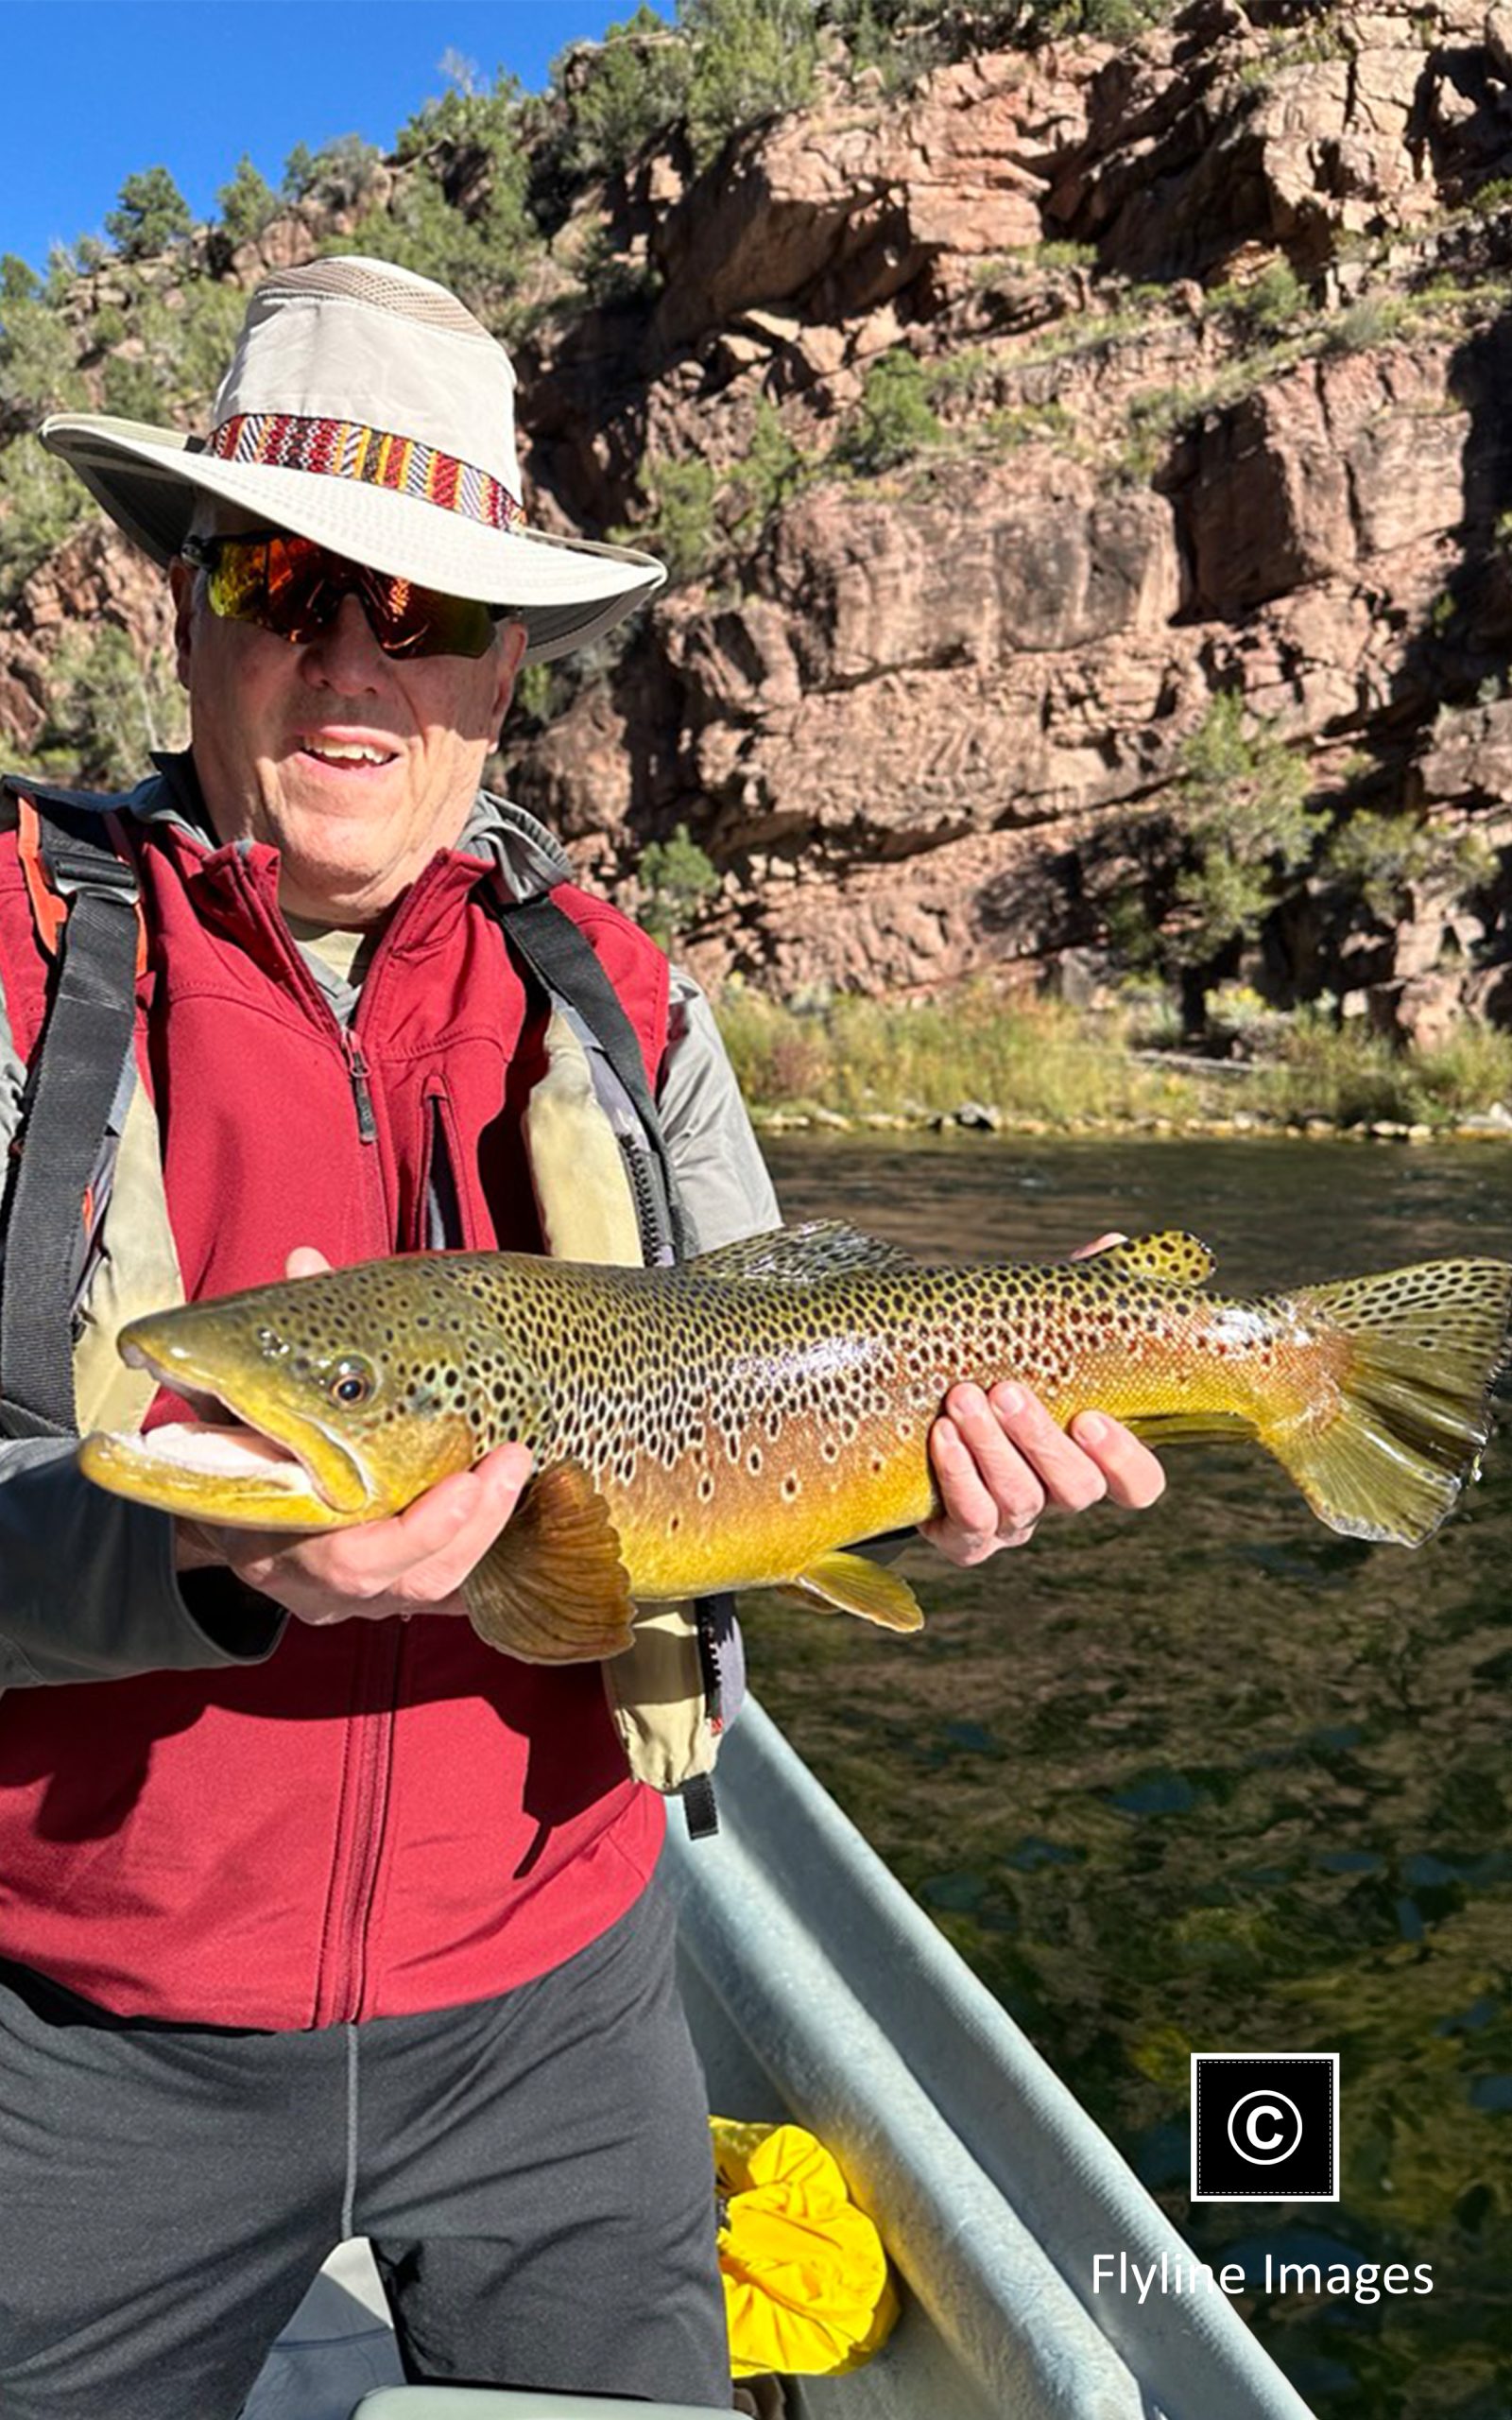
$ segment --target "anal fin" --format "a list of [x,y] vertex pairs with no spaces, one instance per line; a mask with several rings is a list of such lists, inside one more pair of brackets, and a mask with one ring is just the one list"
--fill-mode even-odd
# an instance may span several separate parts
[[902,1633],[915,1633],[923,1626],[924,1616],[909,1584],[893,1570],[850,1551],[834,1551],[824,1556],[791,1582],[784,1591],[807,1602],[815,1600],[885,1628]]
[[508,1523],[463,1585],[472,1627],[489,1645],[522,1661],[541,1664],[591,1662],[620,1654],[633,1644],[629,1579],[607,1505],[580,1463],[561,1461],[533,1477]]

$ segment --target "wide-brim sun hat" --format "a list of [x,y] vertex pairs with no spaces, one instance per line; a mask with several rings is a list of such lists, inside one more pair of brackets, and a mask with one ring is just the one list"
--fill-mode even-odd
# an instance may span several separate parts
[[440,592],[513,609],[527,626],[529,658],[550,660],[604,633],[664,581],[665,566],[645,552],[529,528],[523,510],[515,432],[513,367],[504,348],[447,288],[385,261],[342,255],[273,275],[254,290],[205,439],[118,417],[66,412],[46,419],[41,441],[75,471],[118,527],[163,565],[180,554],[200,497],[215,497],[366,566]]

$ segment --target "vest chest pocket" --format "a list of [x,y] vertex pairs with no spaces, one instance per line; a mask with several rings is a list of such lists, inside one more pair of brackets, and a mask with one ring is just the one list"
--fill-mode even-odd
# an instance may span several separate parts
[[470,1243],[460,1182],[461,1155],[454,1110],[442,1084],[434,1080],[425,1092],[422,1106],[422,1156],[421,1181],[417,1190],[412,1249],[436,1251],[466,1249]]

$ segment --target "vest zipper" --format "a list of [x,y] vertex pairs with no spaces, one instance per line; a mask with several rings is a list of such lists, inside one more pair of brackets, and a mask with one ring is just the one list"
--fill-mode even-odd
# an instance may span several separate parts
[[[368,1987],[368,1930],[381,1870],[404,1640],[398,1623],[388,1623],[391,1639],[363,1626],[354,1650],[354,1700],[348,1720],[348,1749],[335,1812],[327,1923],[319,1945],[315,1978],[315,2023],[354,2022],[361,2014]],[[377,1145],[378,1124],[367,1061],[356,1030],[343,1027],[281,917],[263,902],[243,860],[237,865],[247,908],[269,936],[318,1023],[335,1038],[347,1069],[361,1144]],[[394,1217],[387,1198],[381,1157],[377,1151],[366,1163],[378,1219],[373,1239],[384,1252],[398,1249]],[[355,1012],[354,1028],[370,1015],[376,981],[404,911],[403,906],[373,955]]]
[[365,1144],[374,1144],[377,1139],[377,1123],[369,1080],[369,1069],[359,1043],[350,1028],[342,1028],[342,1047],[347,1063],[355,1108],[359,1139]]
[[351,1749],[338,1824],[338,1841],[345,1850],[333,1888],[329,1919],[319,1956],[314,2021],[318,2026],[360,2019],[367,1992],[369,1930],[379,1879],[392,1771],[393,1735],[404,1636],[397,1620],[378,1625],[359,1625],[364,1634],[357,1643],[357,1681],[350,1720]]
[[695,1622],[707,1720],[711,1733],[717,1739],[724,1731],[724,1678],[720,1647],[713,1607],[709,1600],[697,1599],[695,1608]]
[[621,1133],[618,1138],[632,1189],[637,1218],[643,1264],[654,1265],[662,1259],[663,1240],[658,1212],[657,1195],[648,1154],[634,1135]]

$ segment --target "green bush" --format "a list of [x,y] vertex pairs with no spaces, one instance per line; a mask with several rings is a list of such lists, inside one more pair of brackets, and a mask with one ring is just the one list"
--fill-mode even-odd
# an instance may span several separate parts
[[822,17],[842,30],[857,65],[880,64],[886,74],[890,55],[902,47],[914,73],[942,59],[959,59],[995,48],[1033,46],[1046,40],[1082,33],[1111,41],[1128,40],[1175,14],[1181,0],[977,0],[977,5],[963,9],[954,0],[823,0]]
[[639,877],[644,895],[638,914],[641,925],[663,949],[669,949],[705,899],[718,889],[719,874],[705,852],[691,839],[686,824],[679,824],[669,841],[649,843],[640,856]]
[[44,298],[22,298],[0,304],[0,418],[21,426],[35,423],[50,411],[83,406],[88,393],[78,373],[75,339],[68,324]]
[[1496,854],[1478,833],[1450,833],[1411,813],[1356,810],[1331,834],[1321,856],[1322,870],[1360,900],[1372,917],[1383,923],[1394,923],[1405,912],[1407,890],[1429,881],[1455,893],[1474,889],[1495,876]]
[[701,458],[661,460],[651,472],[653,511],[650,520],[635,528],[620,528],[612,534],[621,543],[644,545],[666,562],[673,583],[701,577],[710,568],[718,548],[714,509],[719,485],[713,467]]
[[27,263],[16,253],[7,252],[0,256],[0,311],[20,302],[34,300],[41,294],[41,283]]
[[719,1027],[744,1095],[761,1109],[821,1105],[847,1115],[951,1113],[968,1098],[996,1106],[1005,1117],[1072,1128],[1086,1120],[1115,1120],[1195,1111],[1201,1104],[1189,1081],[1135,1061],[1123,1041],[1058,1002],[1006,1003],[987,986],[970,985],[936,1001],[913,1003],[840,994],[809,1009],[784,1006],[730,983],[716,1005]]
[[149,423],[163,419],[165,400],[159,377],[150,359],[146,354],[115,353],[105,363],[102,375],[102,399],[107,412],[128,419]]
[[757,405],[750,437],[734,483],[737,496],[748,500],[739,521],[739,534],[746,539],[754,538],[782,508],[817,475],[818,465],[788,434],[776,405],[763,396]]
[[452,150],[477,149],[497,154],[517,145],[525,95],[517,77],[502,70],[490,85],[480,82],[472,64],[450,56],[452,82],[445,94],[431,96],[400,130],[394,146],[397,158],[404,163],[442,147]]
[[304,199],[309,193],[315,171],[315,156],[304,143],[301,142],[292,148],[284,163],[279,197],[284,204],[296,203]]
[[387,260],[449,286],[481,320],[500,333],[503,308],[518,283],[527,243],[507,241],[508,205],[470,219],[449,202],[429,163],[414,167],[390,207],[369,210],[347,234],[328,238],[319,248],[325,254],[359,254]]
[[816,59],[816,22],[808,0],[679,0],[679,24],[692,38],[693,62],[687,96],[688,123],[697,156],[708,159],[732,132],[806,104],[813,97]]
[[0,607],[9,608],[29,576],[65,539],[94,506],[81,481],[59,459],[47,452],[34,435],[26,433],[0,451]]
[[220,223],[231,243],[236,246],[258,239],[281,208],[279,198],[247,154],[242,155],[231,181],[217,191],[216,199],[220,214]]
[[1323,346],[1326,353],[1335,355],[1368,351],[1382,345],[1400,331],[1412,306],[1406,297],[1373,294],[1360,297],[1328,320],[1324,327]]
[[202,417],[226,371],[245,306],[245,298],[234,285],[200,278],[184,284],[174,302],[157,293],[138,294],[132,303],[127,329],[142,350],[112,353],[105,364],[102,382],[107,409],[127,417],[160,422],[175,409]]
[[187,203],[166,166],[156,165],[128,177],[122,184],[115,209],[106,214],[104,229],[124,259],[137,260],[159,253],[189,236],[194,225]]
[[1175,437],[1196,419],[1211,398],[1189,387],[1143,391],[1132,396],[1125,406],[1126,436],[1118,455],[1119,468],[1126,479],[1147,482],[1162,465]]
[[1512,1099],[1512,1036],[1467,1018],[1446,1042],[1428,1050],[1400,1049],[1385,1037],[1363,1030],[1358,1022],[1341,1026],[1319,1008],[1296,1011],[1280,1039],[1279,1062],[1257,1078],[1258,1104],[1272,1115],[1289,1118],[1321,1115],[1345,1127],[1382,1120],[1444,1126]]
[[1244,285],[1227,284],[1211,290],[1207,298],[1207,308],[1223,313],[1244,332],[1273,339],[1313,310],[1311,293],[1285,258],[1279,258],[1270,262],[1259,277]]
[[166,657],[158,651],[144,668],[124,631],[110,626],[88,636],[72,637],[60,647],[51,668],[49,718],[33,753],[43,769],[67,774],[77,782],[112,788],[129,786],[147,770],[148,751],[181,744],[185,724],[182,695]]
[[658,135],[686,114],[695,67],[692,43],[643,1],[633,17],[609,25],[599,45],[576,44],[553,63],[552,86],[567,114],[567,127],[560,151],[562,166],[576,179],[618,172]]
[[835,459],[864,476],[894,468],[942,439],[944,432],[927,399],[925,372],[917,357],[899,346],[879,356],[866,372],[862,398],[855,416],[835,447]]
[[1080,33],[1113,42],[1132,41],[1144,31],[1175,15],[1180,0],[1029,0],[1028,15],[1034,33],[1057,37]]
[[1175,963],[1197,972],[1211,964],[1229,943],[1254,938],[1288,883],[1311,860],[1319,822],[1310,807],[1307,762],[1268,726],[1253,721],[1237,691],[1217,696],[1181,751],[1174,824],[1184,844],[1185,862],[1176,886],[1179,923],[1169,945]]
[[309,162],[306,196],[337,211],[354,207],[368,198],[382,165],[383,156],[379,148],[354,133],[341,136],[324,145]]
[[[348,234],[328,239],[320,248],[324,253],[360,253],[386,259],[449,286],[496,334],[509,336],[508,303],[541,240],[526,202],[529,164],[524,140],[524,101],[516,78],[502,76],[488,92],[455,89],[424,108],[401,132],[399,150],[412,164],[387,206],[373,204]],[[443,179],[451,159],[461,147],[480,153],[482,199],[466,213],[449,199]],[[320,191],[318,162],[310,191]]]
[[628,257],[617,249],[609,225],[602,223],[593,229],[578,253],[576,266],[582,294],[594,308],[605,309],[648,304],[662,289],[662,271],[649,259]]
[[89,320],[89,351],[96,354],[106,353],[124,341],[129,332],[129,323],[124,312],[113,302],[99,305]]

